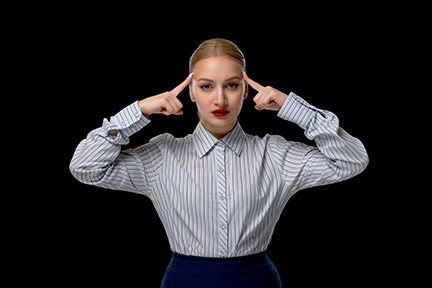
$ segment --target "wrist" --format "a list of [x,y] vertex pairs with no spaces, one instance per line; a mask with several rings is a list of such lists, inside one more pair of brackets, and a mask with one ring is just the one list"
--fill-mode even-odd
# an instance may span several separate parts
[[147,110],[145,106],[146,106],[145,103],[145,99],[140,101],[139,100],[138,104],[143,115],[147,117],[151,115],[152,113]]

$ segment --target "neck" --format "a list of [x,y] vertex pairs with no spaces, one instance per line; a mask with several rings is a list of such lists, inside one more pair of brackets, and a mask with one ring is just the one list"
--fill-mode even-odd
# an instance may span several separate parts
[[201,120],[201,123],[206,130],[216,138],[219,140],[221,139],[234,129],[238,121],[236,120],[229,124],[230,125],[220,127],[211,125]]

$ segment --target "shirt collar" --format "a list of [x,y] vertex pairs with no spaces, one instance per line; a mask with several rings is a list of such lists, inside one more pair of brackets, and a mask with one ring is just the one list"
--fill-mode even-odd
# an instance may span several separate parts
[[201,158],[209,152],[218,141],[222,142],[235,152],[236,156],[240,156],[243,148],[246,136],[238,121],[233,130],[220,140],[216,138],[209,132],[208,132],[200,122],[197,126],[193,134],[194,138],[195,148],[198,154],[199,158]]

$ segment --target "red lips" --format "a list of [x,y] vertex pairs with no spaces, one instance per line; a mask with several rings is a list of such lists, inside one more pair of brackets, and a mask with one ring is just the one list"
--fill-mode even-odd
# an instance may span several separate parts
[[229,111],[222,109],[214,109],[216,110],[212,111],[213,115],[217,117],[222,117],[226,116],[229,112]]

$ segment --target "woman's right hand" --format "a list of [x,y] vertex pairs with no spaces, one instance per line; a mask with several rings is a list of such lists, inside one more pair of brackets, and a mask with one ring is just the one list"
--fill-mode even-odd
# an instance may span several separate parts
[[143,99],[139,103],[140,108],[143,115],[148,116],[152,114],[177,115],[181,115],[184,113],[181,109],[183,106],[181,102],[177,98],[181,91],[189,84],[193,77],[193,73],[187,77],[185,81],[184,81],[170,92],[166,92],[161,94]]

